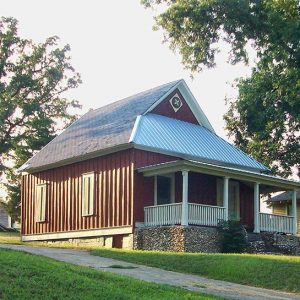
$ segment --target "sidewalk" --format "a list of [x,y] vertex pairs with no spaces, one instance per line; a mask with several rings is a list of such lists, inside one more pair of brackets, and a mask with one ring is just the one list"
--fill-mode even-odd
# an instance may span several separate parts
[[[125,262],[113,259],[90,255],[89,251],[82,250],[66,249],[39,247],[35,247],[20,245],[0,244],[0,248],[5,248],[22,251],[36,255],[40,255],[76,265],[90,267],[104,271],[132,277],[149,282],[171,285],[194,291],[231,299],[255,300],[262,299],[300,299],[300,295],[253,287],[206,278],[198,276],[179,273]],[[121,266],[124,268],[119,268],[115,266]]]

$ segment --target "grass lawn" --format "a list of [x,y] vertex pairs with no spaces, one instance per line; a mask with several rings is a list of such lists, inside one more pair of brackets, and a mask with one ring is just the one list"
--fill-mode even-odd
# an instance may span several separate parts
[[55,261],[51,259],[11,250],[0,249],[0,299],[20,299],[24,300],[29,299],[104,299],[207,299],[221,299],[215,297],[203,295],[168,286],[149,283],[127,277],[78,266]]
[[[205,277],[254,286],[293,292],[300,293],[300,257],[290,256],[263,255],[243,254],[213,254],[171,253],[152,251],[129,251],[117,249],[111,249],[84,247],[77,247],[79,248],[90,249],[92,254],[117,259],[134,263],[157,267],[168,270],[199,275]],[[21,243],[18,233],[0,233],[0,243],[6,243],[23,244],[31,246],[47,246],[39,242],[29,243]],[[62,244],[58,247],[66,248],[77,248],[68,244]],[[46,247],[57,247],[55,244]]]
[[20,235],[20,233],[18,232],[0,232],[0,243],[6,243],[21,244]]
[[91,251],[92,254],[122,260],[129,262],[151,266],[158,267],[163,269],[204,276],[210,278],[254,286],[293,292],[300,293],[300,257],[268,255],[234,254],[210,254],[174,253],[143,251],[129,251],[114,249],[96,249]]

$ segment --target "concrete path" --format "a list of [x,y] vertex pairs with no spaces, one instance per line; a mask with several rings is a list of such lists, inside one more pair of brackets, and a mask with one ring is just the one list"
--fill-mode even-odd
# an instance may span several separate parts
[[[91,267],[100,270],[132,277],[149,282],[172,285],[193,291],[199,292],[231,299],[255,300],[262,299],[300,299],[300,295],[253,287],[206,278],[198,276],[179,273],[125,262],[113,259],[90,255],[89,251],[81,250],[53,248],[39,247],[35,247],[20,245],[0,244],[0,248],[5,248],[27,252],[33,254],[45,256],[57,260],[77,265]],[[110,268],[115,265],[132,268]]]

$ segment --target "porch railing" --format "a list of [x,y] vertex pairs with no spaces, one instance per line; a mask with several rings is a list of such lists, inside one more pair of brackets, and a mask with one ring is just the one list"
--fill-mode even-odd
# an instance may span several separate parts
[[275,214],[260,213],[260,230],[262,231],[275,232],[289,233],[293,233],[293,218],[292,216],[274,215]]
[[[153,226],[168,225],[181,224],[182,210],[182,203],[176,203],[174,204],[161,205],[146,207],[144,208],[145,222],[145,226]],[[217,226],[219,221],[225,219],[225,208],[223,207],[205,205],[190,203],[188,205],[188,223],[194,225]]]
[[182,209],[182,205],[181,203],[177,203],[175,204],[170,204],[153,206],[145,207],[144,209],[145,221],[144,221],[146,226],[151,226],[170,225],[179,224],[181,223]]
[[217,226],[220,220],[224,220],[225,218],[225,208],[223,207],[204,205],[199,204],[189,203],[189,214],[188,221],[189,219],[189,224],[196,225]]

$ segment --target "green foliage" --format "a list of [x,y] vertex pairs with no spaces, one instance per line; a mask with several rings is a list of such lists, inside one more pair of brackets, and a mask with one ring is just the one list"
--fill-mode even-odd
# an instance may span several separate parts
[[19,218],[20,189],[19,184],[20,179],[15,170],[23,164],[36,151],[52,140],[58,130],[64,127],[74,120],[75,115],[70,114],[69,109],[80,107],[77,101],[65,99],[62,94],[69,89],[76,88],[81,81],[79,75],[70,64],[69,45],[59,47],[59,41],[57,37],[50,37],[43,43],[37,44],[30,40],[18,37],[17,19],[1,17],[0,22],[0,175],[5,172],[10,203],[8,205],[9,212],[15,220]]
[[58,299],[125,299],[172,299],[176,300],[183,299],[220,299],[217,297],[204,295],[165,285],[154,284],[123,276],[86,267],[77,266],[57,261],[40,256],[32,255],[16,251],[0,249],[0,299],[19,299],[26,300],[43,299],[47,300]]
[[243,253],[247,245],[247,236],[246,231],[244,227],[239,221],[233,220],[229,220],[227,221],[223,221],[219,223],[218,229],[221,235],[221,251],[224,253]]
[[[300,274],[299,270],[300,266],[300,257],[294,256],[263,255],[241,254],[216,254],[194,253],[177,253],[153,251],[132,251],[116,249],[98,249],[92,251],[92,254],[139,264],[162,268],[167,270],[203,276],[210,278],[260,287],[300,293]],[[270,280],[270,274],[272,274],[272,280]]]
[[141,0],[146,7],[152,7],[163,4],[165,9],[156,18],[156,28],[164,29],[165,41],[169,42],[171,49],[178,50],[182,57],[182,62],[185,67],[193,72],[201,71],[205,67],[215,67],[216,54],[222,49],[220,41],[227,42],[231,46],[228,56],[228,61],[233,64],[240,62],[248,63],[249,57],[248,50],[252,47],[256,53],[257,63],[249,78],[238,79],[235,84],[238,89],[239,93],[236,99],[230,99],[230,109],[224,117],[227,124],[227,129],[237,145],[270,167],[273,173],[287,176],[291,174],[294,166],[299,170],[300,140],[299,134],[300,106],[300,6],[298,0],[152,0]]

